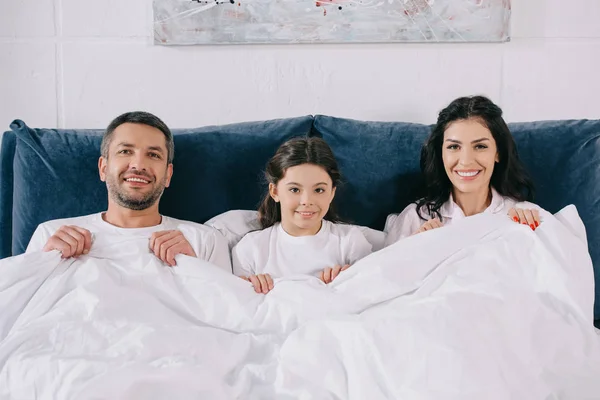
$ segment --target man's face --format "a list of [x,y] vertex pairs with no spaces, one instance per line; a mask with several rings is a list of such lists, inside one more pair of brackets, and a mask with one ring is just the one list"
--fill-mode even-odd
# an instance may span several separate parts
[[100,179],[106,182],[110,200],[122,207],[133,210],[144,210],[155,204],[161,196],[165,187],[169,186],[173,170],[172,165],[168,163],[168,155],[165,136],[160,130],[143,124],[125,123],[115,129],[108,149],[108,158],[100,157],[99,164]]

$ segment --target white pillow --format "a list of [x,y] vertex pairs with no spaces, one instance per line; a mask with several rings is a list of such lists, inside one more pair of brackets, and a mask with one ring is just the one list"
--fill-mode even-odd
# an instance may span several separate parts
[[[205,224],[219,230],[228,240],[230,250],[237,244],[245,234],[252,231],[261,229],[258,217],[258,212],[251,210],[231,210],[216,216],[209,220]],[[362,226],[357,226],[362,232],[365,237],[373,247],[373,252],[377,251],[383,248],[385,239],[385,233],[377,230]]]

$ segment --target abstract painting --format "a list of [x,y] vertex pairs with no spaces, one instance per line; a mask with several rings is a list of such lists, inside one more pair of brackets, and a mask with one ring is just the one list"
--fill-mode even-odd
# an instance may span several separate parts
[[509,0],[154,0],[154,40],[156,44],[169,45],[277,43],[371,43],[394,42],[503,42],[509,40],[511,6]]

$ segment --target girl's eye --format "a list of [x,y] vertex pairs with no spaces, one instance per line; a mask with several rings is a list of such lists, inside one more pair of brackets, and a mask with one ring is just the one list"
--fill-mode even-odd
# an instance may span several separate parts
[[325,191],[326,190],[322,188],[319,188],[315,189],[315,192],[318,193],[324,193]]
[[456,144],[451,144],[453,145],[450,145],[446,148],[449,150],[456,150],[460,147]]
[[290,189],[289,188],[290,192],[294,193],[298,193],[299,191],[299,189],[297,188],[293,188],[295,187],[291,188]]
[[481,144],[478,145],[477,144],[475,148],[478,149],[487,149],[488,147],[488,146]]

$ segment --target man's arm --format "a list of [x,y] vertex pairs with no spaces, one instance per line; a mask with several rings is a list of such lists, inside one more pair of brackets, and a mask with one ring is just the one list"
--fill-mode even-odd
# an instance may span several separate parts
[[227,240],[223,234],[218,231],[219,230],[214,229],[213,237],[214,241],[212,249],[208,254],[209,256],[207,261],[217,266],[227,272],[232,274],[232,269],[231,258],[229,250],[229,245]]
[[51,235],[51,233],[45,224],[40,224],[36,229],[33,235],[30,240],[25,253],[29,253],[43,250],[43,249]]
[[153,233],[150,239],[150,248],[158,258],[171,266],[176,266],[175,256],[178,254],[183,254],[197,258],[209,262],[230,273],[231,273],[231,263],[227,239],[217,230],[211,227],[193,223],[188,223],[178,225],[171,230],[158,231]]

